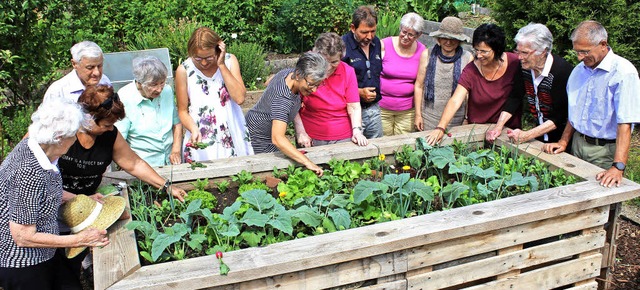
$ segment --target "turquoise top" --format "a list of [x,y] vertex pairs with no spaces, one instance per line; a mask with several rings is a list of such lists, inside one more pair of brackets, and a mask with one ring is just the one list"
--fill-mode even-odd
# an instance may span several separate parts
[[143,159],[152,166],[161,166],[170,164],[169,157],[171,153],[171,148],[173,144],[173,125],[178,124],[180,122],[178,117],[172,88],[168,85],[166,85],[160,95],[153,100],[145,98],[141,95],[136,86],[135,81],[118,90],[118,94],[125,108],[126,117],[115,124],[118,129],[134,151]]

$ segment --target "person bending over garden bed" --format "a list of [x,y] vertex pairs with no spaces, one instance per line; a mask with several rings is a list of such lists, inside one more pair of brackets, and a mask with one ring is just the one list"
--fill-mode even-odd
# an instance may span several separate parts
[[277,73],[270,82],[257,104],[247,112],[246,119],[252,142],[253,149],[256,154],[261,153],[280,151],[295,161],[300,163],[320,176],[323,174],[323,170],[292,145],[285,135],[288,123],[293,122],[300,109],[302,96],[307,96],[316,91],[326,77],[328,64],[321,54],[314,52],[307,52],[300,57],[294,69],[288,68]]

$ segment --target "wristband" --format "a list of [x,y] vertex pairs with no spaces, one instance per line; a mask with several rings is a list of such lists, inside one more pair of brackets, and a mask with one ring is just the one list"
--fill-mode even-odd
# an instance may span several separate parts
[[364,129],[360,126],[356,126],[358,127],[353,127],[352,130],[356,130],[356,129],[361,131]]
[[446,134],[446,130],[444,128],[440,127],[435,127],[435,130],[439,130],[442,131],[443,134]]
[[170,180],[166,180],[166,181],[160,190],[164,193],[167,193],[168,195],[168,190],[171,185],[171,184]]

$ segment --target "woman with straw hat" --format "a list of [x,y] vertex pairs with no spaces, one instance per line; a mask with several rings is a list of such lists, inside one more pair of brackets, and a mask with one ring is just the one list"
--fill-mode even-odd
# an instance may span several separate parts
[[77,234],[60,236],[56,218],[63,194],[61,174],[55,164],[60,156],[76,141],[76,134],[82,123],[87,122],[87,118],[77,103],[64,102],[59,100],[43,103],[32,116],[32,123],[29,127],[29,136],[20,142],[0,165],[0,287],[6,290],[13,289],[52,289],[65,277],[58,272],[60,260],[55,257],[55,248],[71,247],[106,246],[109,242],[105,230],[89,228]]
[[[470,38],[464,34],[462,21],[456,17],[446,17],[442,21],[438,30],[428,34],[438,41],[430,51],[423,52],[429,56],[422,58],[419,68],[414,90],[414,104],[416,109],[415,124],[417,130],[422,131],[426,128],[432,128],[436,127],[446,105],[457,85],[463,68],[473,60],[472,54],[461,47],[461,42],[469,42]],[[465,117],[466,101],[456,112],[449,125],[454,126],[462,125]]]

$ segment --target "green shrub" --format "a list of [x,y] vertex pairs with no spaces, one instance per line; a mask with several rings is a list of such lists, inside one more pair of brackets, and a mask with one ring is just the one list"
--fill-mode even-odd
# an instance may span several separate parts
[[267,192],[271,192],[271,190],[266,184],[262,182],[257,181],[255,182],[244,184],[238,188],[238,194],[241,194],[250,190],[259,189],[264,190]]
[[400,25],[400,21],[403,15],[399,14],[395,11],[381,10],[378,14],[378,23],[376,31],[376,35],[381,39],[391,36],[395,36],[399,35]]
[[204,25],[195,21],[186,19],[182,19],[174,22],[167,26],[161,27],[154,31],[137,34],[127,46],[127,50],[140,50],[165,47],[169,49],[170,57],[174,72],[183,60],[187,58],[187,43],[194,30]]
[[6,156],[16,144],[20,142],[28,130],[28,127],[31,123],[31,115],[34,111],[35,107],[34,105],[27,105],[25,106],[16,106],[3,109],[0,118],[0,136],[1,140],[0,145],[0,159],[4,160]]
[[228,46],[228,51],[234,54],[238,60],[245,85],[250,90],[260,89],[264,88],[264,82],[269,73],[269,69],[265,64],[266,54],[261,46],[255,43],[245,43],[234,41]]
[[504,0],[498,1],[492,6],[495,18],[504,29],[508,39],[507,43],[512,49],[515,45],[513,39],[518,29],[531,22],[543,23],[550,29],[554,37],[554,53],[564,56],[570,62],[577,63],[577,59],[572,53],[572,44],[569,38],[571,33],[580,22],[590,19],[598,21],[603,24],[609,35],[609,44],[613,49],[615,53],[624,57],[631,61],[636,67],[640,67],[640,49],[637,45],[637,33],[640,29],[640,18],[628,16],[640,14],[640,2],[627,4],[628,1],[622,0],[603,1],[597,0],[585,0],[578,4],[570,1],[552,0],[542,0],[533,5],[528,1]]

